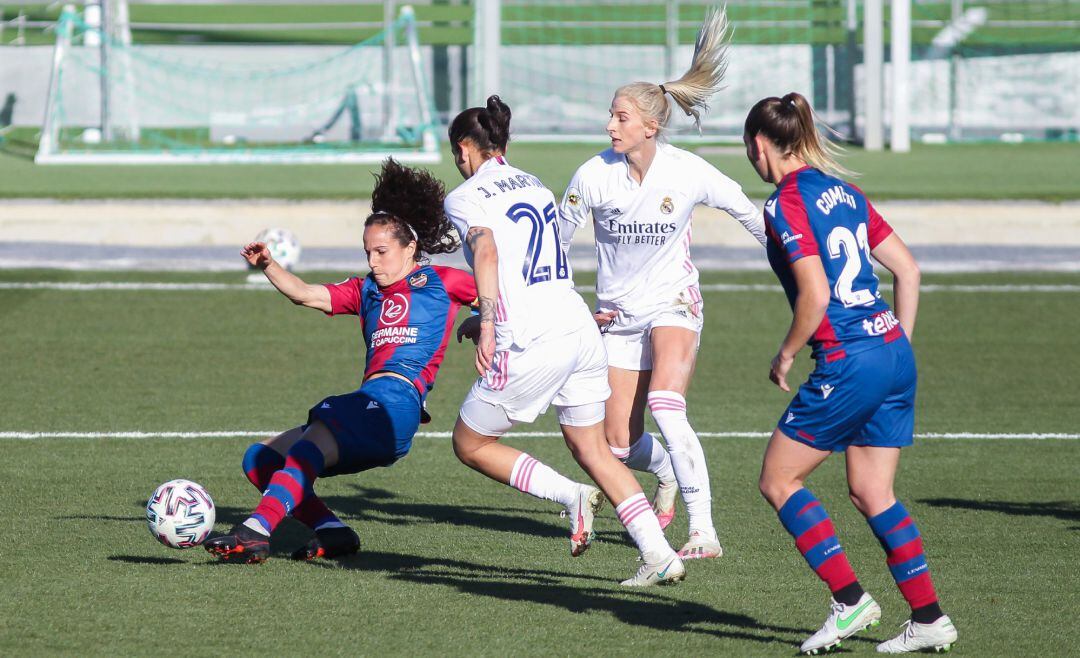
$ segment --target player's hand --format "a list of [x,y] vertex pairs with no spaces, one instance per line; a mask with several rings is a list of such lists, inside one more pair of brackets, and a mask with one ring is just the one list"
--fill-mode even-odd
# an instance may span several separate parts
[[477,354],[475,363],[477,371],[483,377],[492,366],[495,350],[495,336],[494,323],[490,322],[482,322],[480,325],[480,332],[476,350]]
[[274,261],[270,251],[265,243],[261,242],[252,242],[247,245],[241,250],[241,254],[250,266],[262,270],[266,269]]
[[617,315],[617,311],[599,311],[594,313],[594,319],[599,327],[602,331],[606,329],[614,322]]
[[479,343],[481,327],[480,316],[476,315],[471,315],[460,324],[456,332],[457,342],[462,343],[463,338],[468,338],[476,344]]
[[782,352],[778,352],[772,361],[769,376],[770,380],[782,390],[786,392],[790,392],[790,388],[787,383],[786,377],[794,362],[794,358],[785,356]]

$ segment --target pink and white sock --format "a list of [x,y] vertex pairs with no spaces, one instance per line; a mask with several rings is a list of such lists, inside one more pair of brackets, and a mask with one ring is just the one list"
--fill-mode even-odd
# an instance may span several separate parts
[[673,551],[666,539],[650,503],[643,493],[639,492],[621,502],[615,509],[620,522],[624,525],[643,556],[665,556]]
[[658,391],[648,392],[648,406],[667,443],[672,465],[688,514],[690,532],[699,531],[716,536],[711,511],[711,490],[707,465],[699,438],[687,419],[686,399],[676,391]]
[[661,482],[674,483],[676,479],[671,460],[668,450],[649,432],[644,432],[628,449],[628,454],[624,462],[629,468],[654,474]]
[[522,453],[513,466],[509,481],[510,486],[537,497],[560,503],[564,506],[572,505],[577,494],[579,485],[532,457],[526,453]]

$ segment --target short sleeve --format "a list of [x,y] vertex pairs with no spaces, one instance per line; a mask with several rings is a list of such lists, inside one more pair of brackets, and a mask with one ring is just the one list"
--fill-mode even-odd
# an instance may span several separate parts
[[458,230],[461,241],[464,245],[469,229],[479,227],[495,229],[494,223],[482,206],[467,194],[457,193],[452,193],[444,200],[444,210],[447,216]]
[[585,164],[577,170],[564,194],[560,207],[559,213],[562,220],[581,228],[587,226],[591,213],[592,203],[585,182],[583,173]]
[[461,305],[471,305],[477,300],[477,291],[473,275],[460,269],[448,267],[435,267],[436,271],[439,275],[451,300]]
[[871,203],[867,199],[868,217],[868,239],[870,248],[874,249],[883,241],[893,233],[893,229],[876,210]]
[[790,264],[806,256],[819,255],[818,245],[812,231],[805,206],[796,184],[787,184],[779,192],[769,199],[765,206],[765,220],[770,229],[770,235],[785,254]]
[[326,314],[331,316],[345,314],[360,315],[360,307],[362,280],[356,277],[352,277],[342,282],[334,284],[323,284],[330,294],[331,304],[331,310]]

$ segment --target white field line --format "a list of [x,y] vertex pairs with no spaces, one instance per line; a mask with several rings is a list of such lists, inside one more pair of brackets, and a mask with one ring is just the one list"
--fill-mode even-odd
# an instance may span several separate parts
[[[277,435],[281,430],[252,431],[248,429],[204,432],[152,432],[130,431],[106,432],[46,432],[0,431],[0,439],[29,440],[56,439],[91,439],[114,438],[137,439],[189,439],[212,438],[263,438]],[[1053,439],[1080,440],[1080,433],[984,433],[960,432],[956,433],[919,433],[914,436],[919,439],[943,439],[948,440],[967,439],[990,440],[1042,440]],[[771,432],[738,432],[699,432],[698,436],[704,438],[767,438]],[[509,438],[549,438],[562,437],[559,432],[513,432],[505,436]],[[415,438],[450,438],[451,432],[416,432]]]
[[[269,291],[274,289],[267,283],[194,283],[132,282],[101,282],[89,283],[67,282],[0,282],[0,290],[46,290],[76,292],[107,291],[161,291],[165,292],[180,291]],[[1080,284],[988,284],[984,285],[940,284],[927,284],[920,287],[921,292],[990,293],[1080,293]],[[782,292],[781,286],[773,284],[704,284],[699,287],[704,292]],[[576,288],[582,292],[595,292],[595,286],[583,285]],[[888,290],[893,287],[888,284],[881,284],[880,289]]]

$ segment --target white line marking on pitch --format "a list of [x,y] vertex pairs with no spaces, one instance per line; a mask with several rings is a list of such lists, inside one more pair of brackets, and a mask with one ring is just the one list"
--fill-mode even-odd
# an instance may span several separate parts
[[[115,432],[31,432],[9,431],[0,432],[0,439],[36,440],[69,438],[80,439],[120,438],[135,439],[184,439],[249,437],[262,438],[277,435],[281,430],[254,431],[246,430],[229,431],[185,432],[141,432],[137,431]],[[1073,440],[1080,440],[1080,434],[1074,433],[981,433],[962,432],[958,433],[917,433],[914,438],[925,439],[1036,440],[1058,439]],[[699,432],[698,436],[704,438],[766,438],[772,434],[768,432]],[[513,432],[507,435],[510,438],[549,438],[562,437],[559,432]],[[426,431],[415,434],[416,438],[450,438],[451,432]]]
[[[274,289],[267,283],[194,283],[134,282],[0,282],[0,290],[46,290],[76,292],[107,291],[160,291],[164,292],[181,291],[270,291]],[[919,287],[922,292],[990,293],[1071,293],[1080,292],[1080,284],[926,284]],[[782,287],[774,284],[701,284],[700,289],[705,292],[782,292]],[[576,288],[582,292],[595,292],[595,286],[583,285]],[[881,290],[889,290],[893,286],[882,283]]]

